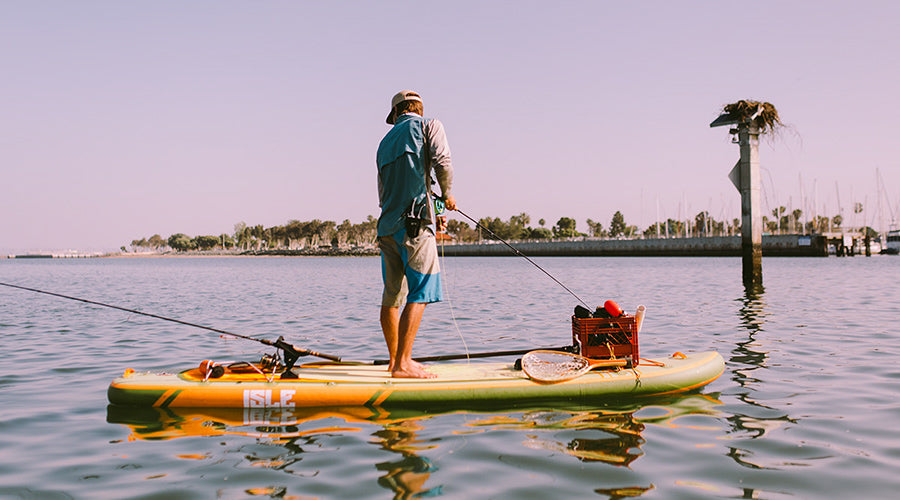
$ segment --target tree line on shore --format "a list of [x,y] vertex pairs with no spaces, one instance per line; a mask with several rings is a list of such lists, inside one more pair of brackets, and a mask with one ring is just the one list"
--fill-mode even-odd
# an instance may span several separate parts
[[[370,214],[365,221],[354,224],[348,219],[340,223],[318,220],[306,221],[290,220],[287,224],[268,227],[237,222],[232,234],[190,236],[181,232],[164,238],[158,234],[145,238],[133,240],[130,245],[133,252],[160,251],[168,249],[178,252],[198,250],[203,251],[218,249],[230,251],[253,252],[276,250],[303,250],[323,248],[370,248],[375,244],[377,219]],[[607,228],[591,219],[586,219],[587,233],[578,232],[576,220],[565,216],[548,228],[545,219],[538,219],[537,227],[531,226],[531,217],[526,213],[515,214],[505,221],[495,217],[481,218],[475,228],[463,221],[449,219],[446,232],[457,242],[475,242],[483,240],[544,240],[586,237],[611,238],[702,237],[740,235],[740,220],[717,221],[706,211],[699,212],[693,219],[681,220],[670,219],[654,223],[641,232],[637,226],[627,224],[622,213],[616,210]],[[828,232],[840,229],[843,219],[839,214],[833,217],[817,216],[804,222],[801,209],[789,211],[783,206],[772,211],[772,219],[764,215],[763,222],[766,231],[773,234]],[[866,227],[872,237],[878,233]],[[122,245],[121,250],[126,253],[127,248]]]

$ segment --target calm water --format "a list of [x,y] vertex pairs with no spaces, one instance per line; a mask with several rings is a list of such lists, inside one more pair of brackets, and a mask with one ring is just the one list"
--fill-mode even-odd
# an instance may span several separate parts
[[[0,286],[0,328],[4,366],[0,370],[0,498],[466,498],[893,498],[900,487],[900,328],[899,257],[880,256],[871,258],[764,259],[764,291],[747,295],[741,284],[739,259],[556,258],[535,260],[592,305],[613,298],[629,312],[642,303],[648,311],[641,337],[641,353],[647,357],[716,349],[728,360],[725,375],[696,395],[603,406],[504,409],[436,414],[326,409],[290,415],[248,415],[241,412],[134,412],[107,408],[106,386],[126,368],[175,372],[205,360],[259,359],[266,346],[160,320]],[[187,258],[171,259],[0,260],[0,280],[270,339],[282,335],[295,345],[362,361],[385,357],[377,317],[380,275],[378,258]],[[569,316],[576,300],[521,258],[445,259],[448,302],[429,307],[417,343],[417,356],[562,345],[570,341]]]

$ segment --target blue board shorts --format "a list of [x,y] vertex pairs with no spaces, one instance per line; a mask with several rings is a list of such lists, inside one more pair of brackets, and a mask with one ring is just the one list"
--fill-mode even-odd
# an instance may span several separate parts
[[390,235],[378,237],[378,243],[381,253],[384,288],[382,299],[382,307],[400,307],[405,299],[409,303],[429,303],[442,301],[442,291],[439,264],[435,239],[430,229],[423,229],[416,238],[408,238],[405,229]]

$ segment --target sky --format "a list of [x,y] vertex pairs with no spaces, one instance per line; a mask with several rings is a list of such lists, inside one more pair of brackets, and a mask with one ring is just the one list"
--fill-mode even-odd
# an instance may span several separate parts
[[[690,217],[705,209],[717,220],[740,218],[740,196],[726,177],[740,155],[726,128],[709,128],[725,104],[745,98],[773,103],[787,127],[762,138],[760,150],[764,209],[787,206],[867,224],[879,229],[900,217],[900,142],[896,138],[900,82],[900,2],[766,1],[751,2],[651,1],[344,1],[198,0],[192,1],[0,0],[0,253],[114,250],[150,235],[233,233],[235,223],[270,226],[315,219],[358,222],[378,213],[375,158],[392,94],[410,88],[423,95],[425,116],[441,119],[447,132],[455,174],[453,190],[460,209],[470,216],[507,218],[523,212],[550,227],[561,217],[574,218],[583,232],[588,218],[608,226],[615,211],[642,229],[661,219]],[[864,203],[863,214],[851,215],[853,202]]]

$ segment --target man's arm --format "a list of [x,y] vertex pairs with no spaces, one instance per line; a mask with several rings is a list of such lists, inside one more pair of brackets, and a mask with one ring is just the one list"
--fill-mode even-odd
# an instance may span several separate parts
[[429,145],[429,154],[431,161],[431,169],[435,172],[435,176],[441,189],[441,194],[448,209],[455,210],[456,208],[455,200],[452,195],[453,168],[452,166],[450,150],[442,123],[436,119],[431,119],[426,122],[425,127],[426,140]]

